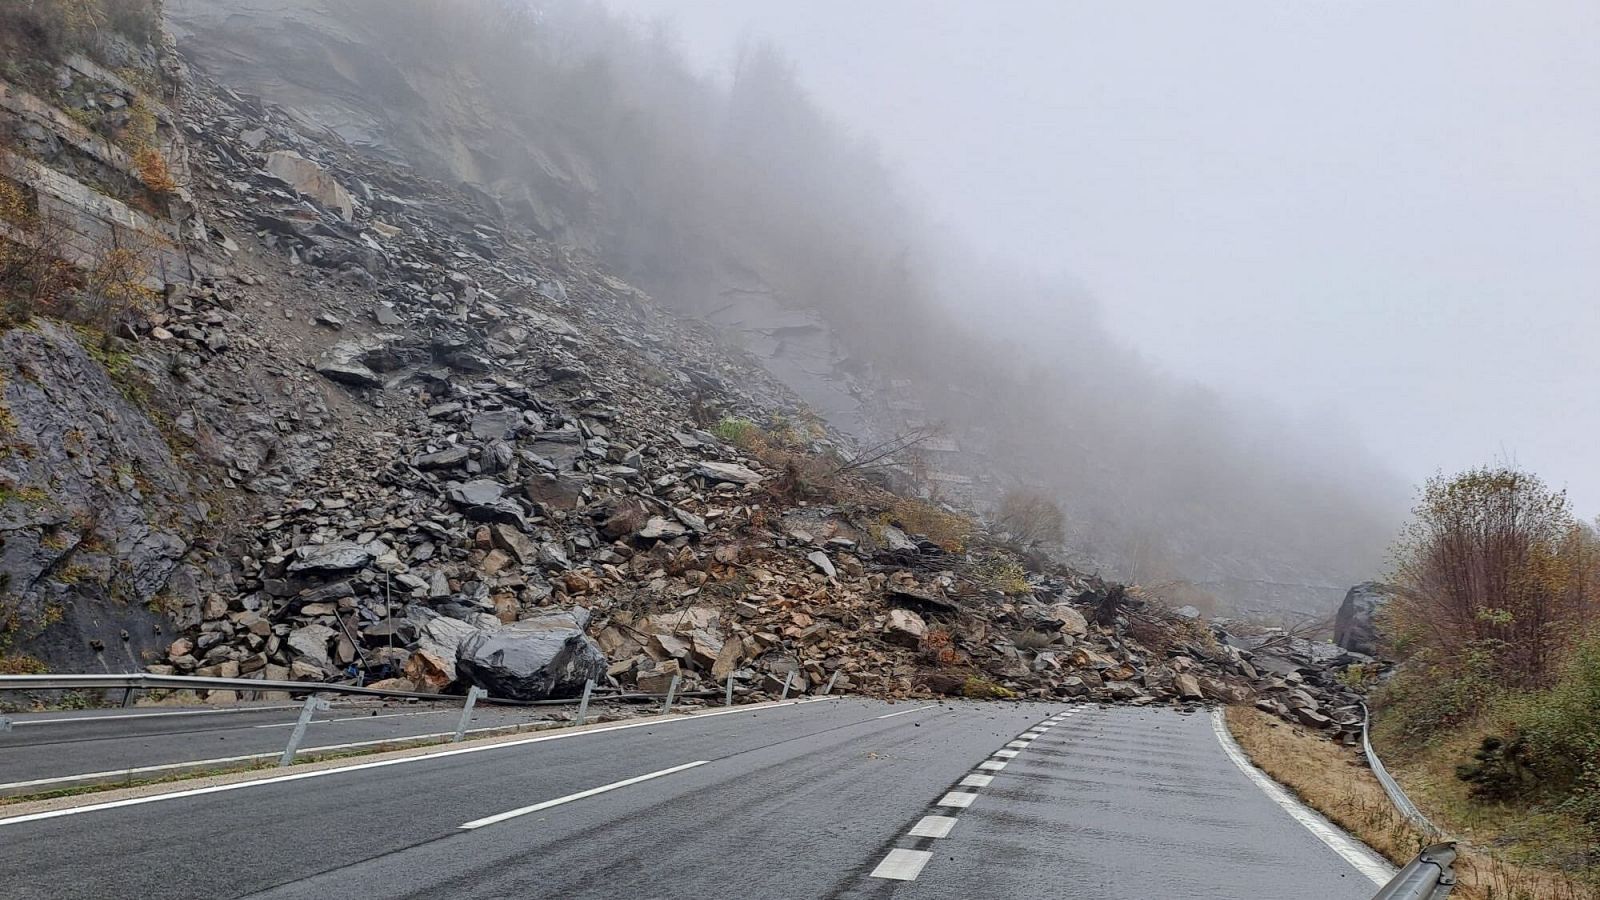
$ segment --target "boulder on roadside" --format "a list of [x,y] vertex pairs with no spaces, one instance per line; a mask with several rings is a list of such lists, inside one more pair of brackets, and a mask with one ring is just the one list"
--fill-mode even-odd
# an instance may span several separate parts
[[1352,587],[1347,593],[1336,615],[1334,626],[1334,641],[1338,646],[1350,651],[1370,655],[1378,655],[1380,637],[1376,622],[1377,614],[1389,600],[1390,594],[1384,585],[1374,582],[1366,582]]
[[551,616],[513,623],[494,631],[479,631],[462,641],[457,651],[456,666],[460,677],[489,691],[492,696],[524,700],[534,700],[571,697],[581,693],[586,680],[603,678],[608,664],[596,643],[585,635],[572,616]]

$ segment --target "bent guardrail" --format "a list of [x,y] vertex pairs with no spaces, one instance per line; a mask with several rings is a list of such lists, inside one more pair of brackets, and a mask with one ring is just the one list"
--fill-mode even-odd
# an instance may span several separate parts
[[[1426,848],[1408,864],[1375,896],[1373,900],[1442,900],[1451,893],[1456,883],[1453,865],[1457,855],[1455,842],[1440,842]],[[1390,800],[1400,814],[1430,840],[1436,840],[1444,833],[1420,811],[1389,772],[1376,752],[1370,740],[1371,713],[1366,704],[1362,703],[1363,716],[1362,739],[1364,753],[1369,766]]]
[[1366,761],[1392,803],[1403,817],[1419,829],[1430,839],[1435,839],[1443,835],[1443,831],[1433,824],[1415,805],[1388,771],[1372,746],[1370,739],[1370,709],[1362,702],[1363,718],[1362,740]]
[[1456,846],[1452,841],[1433,845],[1425,849],[1374,896],[1373,900],[1445,900],[1453,890],[1457,880],[1452,866],[1457,856]]

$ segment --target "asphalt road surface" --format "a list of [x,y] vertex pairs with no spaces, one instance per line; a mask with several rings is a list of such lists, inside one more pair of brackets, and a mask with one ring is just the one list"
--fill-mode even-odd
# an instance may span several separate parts
[[920,704],[833,700],[613,725],[584,732],[545,732],[490,747],[468,746],[392,764],[347,767],[242,786],[36,818],[0,815],[0,897],[326,898],[1031,897],[1228,900],[1365,900],[1377,886],[1275,802],[1225,755],[1208,714],[1183,715],[1171,710],[1032,704]]

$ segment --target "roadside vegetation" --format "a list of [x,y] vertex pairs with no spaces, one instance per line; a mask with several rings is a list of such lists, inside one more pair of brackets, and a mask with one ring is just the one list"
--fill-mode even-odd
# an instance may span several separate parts
[[1391,582],[1397,593],[1380,616],[1380,626],[1400,667],[1375,697],[1379,713],[1376,742],[1415,798],[1445,828],[1478,846],[1492,846],[1504,861],[1570,873],[1600,885],[1600,541],[1594,528],[1574,517],[1566,497],[1531,474],[1511,467],[1492,467],[1430,480],[1424,487],[1412,521],[1395,548]]
[[[1227,710],[1228,728],[1256,765],[1310,806],[1398,866],[1410,861],[1430,841],[1399,814],[1357,751],[1337,745],[1320,736],[1251,708],[1239,706]],[[1461,883],[1452,895],[1453,900],[1600,900],[1600,890],[1576,878],[1519,864],[1473,843],[1473,834],[1464,834],[1456,869]]]

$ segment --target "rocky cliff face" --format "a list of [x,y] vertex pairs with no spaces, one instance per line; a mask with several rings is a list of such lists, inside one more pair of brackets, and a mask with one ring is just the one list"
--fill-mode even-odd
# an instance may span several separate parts
[[[1075,696],[1140,703],[1244,698],[1261,691],[1280,714],[1335,731],[1349,725],[1348,704],[1327,670],[1349,659],[1307,647],[1249,642],[1040,556],[1021,557],[957,511],[889,492],[879,482],[841,469],[852,439],[814,419],[792,389],[717,328],[675,314],[602,266],[506,223],[477,190],[456,188],[345,142],[292,111],[176,67],[163,99],[171,132],[161,153],[181,178],[141,220],[120,220],[163,240],[146,259],[181,258],[183,266],[151,266],[140,299],[111,318],[73,324],[51,307],[0,334],[4,413],[0,415],[0,564],[6,665],[312,680],[360,680],[442,692],[477,684],[514,697],[567,693],[589,676],[617,688],[709,687],[732,678],[752,691],[813,690],[827,684],[886,695]],[[29,97],[27,123],[44,130],[5,156],[39,176],[28,186],[105,225],[109,201],[148,203],[127,181],[90,177],[78,150],[86,110],[134,106],[138,89],[103,81],[86,90],[80,68],[58,62],[5,89]],[[756,436],[728,424],[768,423]],[[67,177],[82,189],[50,192]]]

